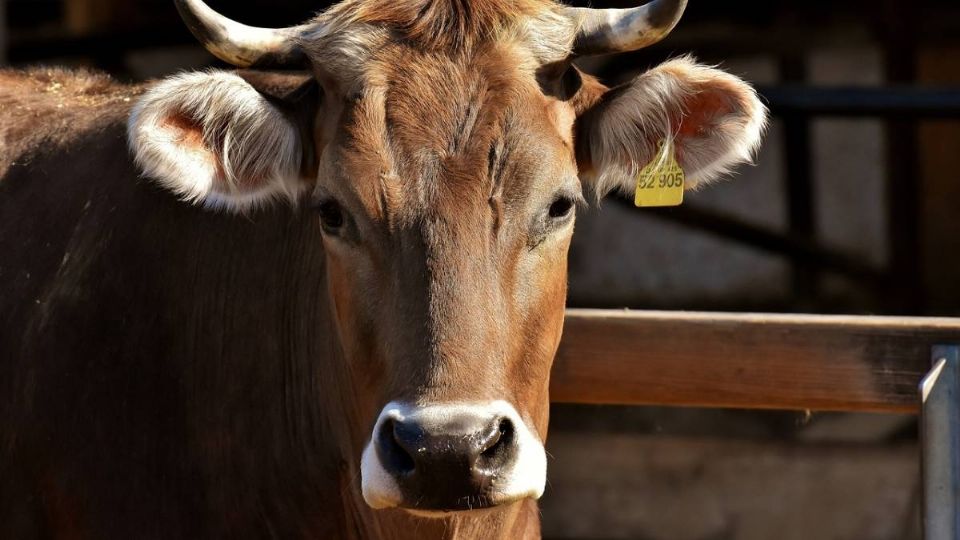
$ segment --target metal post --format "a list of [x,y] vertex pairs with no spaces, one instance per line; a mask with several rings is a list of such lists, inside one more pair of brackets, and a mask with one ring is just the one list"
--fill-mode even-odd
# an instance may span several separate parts
[[920,383],[921,407],[922,478],[923,482],[923,527],[925,540],[960,540],[960,346],[935,346],[932,351],[933,367]]

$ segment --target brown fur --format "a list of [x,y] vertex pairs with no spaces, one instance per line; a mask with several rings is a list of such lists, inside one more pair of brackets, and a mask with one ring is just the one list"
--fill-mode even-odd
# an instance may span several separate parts
[[45,142],[56,144],[63,142],[80,129],[97,129],[97,124],[103,120],[99,115],[91,113],[109,105],[131,103],[141,92],[140,87],[120,85],[104,74],[88,71],[74,71],[57,68],[34,68],[26,70],[0,70],[0,168],[0,174],[4,173],[17,155],[28,151]]
[[343,18],[354,23],[381,25],[396,31],[400,40],[419,50],[460,53],[474,49],[478,44],[490,42],[506,30],[524,20],[541,16],[546,12],[557,11],[558,5],[550,0],[398,0],[348,0],[339,4],[323,15],[319,20]]

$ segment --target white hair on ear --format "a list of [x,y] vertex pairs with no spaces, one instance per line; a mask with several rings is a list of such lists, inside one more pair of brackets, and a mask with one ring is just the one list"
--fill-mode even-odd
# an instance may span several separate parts
[[244,211],[283,196],[295,202],[304,186],[299,177],[302,150],[298,128],[247,82],[235,74],[219,71],[187,73],[169,78],[151,88],[134,107],[128,122],[128,143],[141,170],[184,199],[208,207],[237,211]]
[[[593,183],[595,194],[599,197],[616,190],[632,194],[640,170],[654,158],[661,142],[676,149],[678,161],[686,174],[686,188],[696,188],[730,172],[735,165],[752,161],[752,157],[760,142],[766,125],[767,111],[752,87],[737,77],[717,69],[697,64],[692,58],[684,56],[667,62],[641,75],[628,84],[612,89],[595,111],[587,112],[585,139],[593,168],[587,183]],[[679,133],[689,102],[702,92],[709,93],[728,109],[706,119],[707,123],[693,135]]]

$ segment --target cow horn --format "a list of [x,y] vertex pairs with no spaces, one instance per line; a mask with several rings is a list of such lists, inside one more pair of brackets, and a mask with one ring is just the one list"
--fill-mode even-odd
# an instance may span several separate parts
[[248,26],[232,20],[216,12],[201,0],[175,0],[175,4],[183,20],[191,32],[204,46],[208,51],[221,60],[241,68],[253,67],[266,68],[301,67],[305,62],[305,56],[296,38],[305,31],[306,26],[276,29]]
[[592,55],[633,51],[650,45],[664,38],[677,24],[683,13],[687,4],[687,0],[654,0],[642,6],[626,9],[565,8],[566,13],[576,24],[578,29],[573,48],[573,56]]

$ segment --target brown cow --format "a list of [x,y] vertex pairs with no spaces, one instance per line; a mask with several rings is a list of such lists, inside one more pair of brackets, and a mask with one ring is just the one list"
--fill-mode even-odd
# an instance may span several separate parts
[[[611,90],[571,65],[576,56],[638,49],[662,38],[677,23],[686,1],[660,0],[629,10],[574,9],[542,0],[347,0],[299,27],[276,30],[248,27],[224,18],[198,0],[177,1],[187,25],[215,55],[241,68],[297,68],[298,73],[209,71],[183,74],[143,87],[124,87],[97,75],[49,70],[0,73],[3,145],[0,149],[0,282],[0,536],[7,538],[190,538],[233,537],[387,538],[533,538],[540,535],[536,501],[545,487],[549,371],[563,325],[567,254],[576,207],[586,192],[598,197],[616,189],[629,192],[662,143],[673,150],[694,189],[750,158],[765,124],[765,110],[747,83],[683,57],[653,69]],[[277,198],[313,209],[294,212],[268,203]]]

